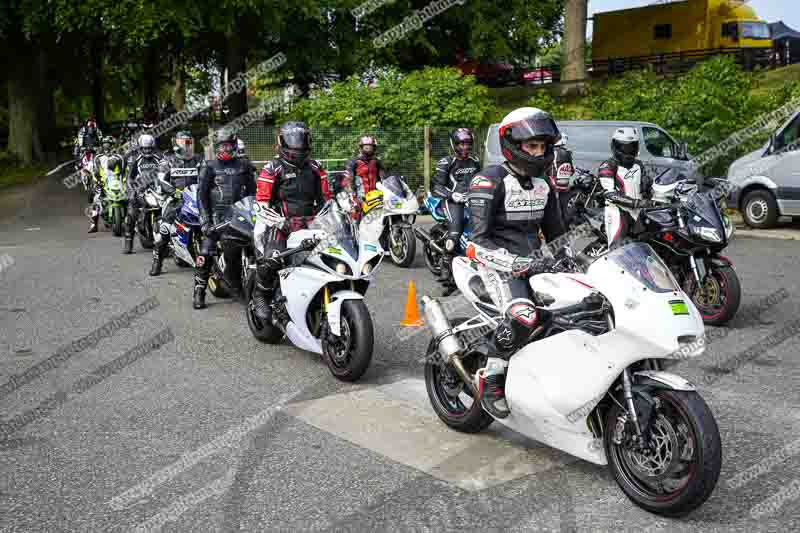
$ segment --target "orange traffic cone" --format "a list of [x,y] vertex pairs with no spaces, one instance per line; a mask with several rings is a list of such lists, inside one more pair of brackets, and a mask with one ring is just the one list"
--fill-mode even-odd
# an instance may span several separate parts
[[416,292],[413,280],[409,284],[406,306],[405,307],[405,314],[404,318],[400,323],[401,326],[410,327],[420,327],[424,325],[424,323],[420,316],[418,309],[416,298]]

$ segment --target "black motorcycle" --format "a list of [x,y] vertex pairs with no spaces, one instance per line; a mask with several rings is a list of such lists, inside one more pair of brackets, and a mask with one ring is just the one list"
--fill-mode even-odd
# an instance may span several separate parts
[[[217,237],[217,246],[213,257],[211,273],[208,283],[209,290],[217,298],[229,298],[237,292],[241,301],[246,304],[247,299],[244,293],[248,271],[256,268],[256,251],[254,247],[254,239],[255,215],[253,209],[255,201],[255,196],[247,196],[229,207],[225,215],[225,221],[213,226],[208,233]],[[239,267],[226,264],[225,251],[229,257],[238,256],[240,263]],[[232,276],[238,276],[238,282],[232,281]]]
[[[633,239],[650,244],[668,266],[684,291],[689,295],[707,325],[723,325],[731,320],[739,308],[741,296],[741,286],[731,261],[721,253],[728,245],[733,229],[726,221],[720,206],[726,190],[718,179],[699,180],[679,200],[671,204],[641,209],[629,235]],[[591,225],[598,238],[584,248],[583,253],[589,256],[599,256],[607,251],[608,243],[600,208],[589,208],[579,202],[576,206],[576,220]],[[578,185],[586,194],[585,199],[596,206],[600,201],[602,188],[598,189],[599,180],[588,172],[582,171],[590,179],[580,180]]]

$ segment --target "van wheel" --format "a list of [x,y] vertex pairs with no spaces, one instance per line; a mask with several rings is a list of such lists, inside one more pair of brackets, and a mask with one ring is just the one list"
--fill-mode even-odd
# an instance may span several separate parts
[[777,203],[771,192],[764,190],[756,190],[747,194],[742,203],[742,215],[745,222],[748,226],[758,229],[766,229],[775,227],[779,216]]

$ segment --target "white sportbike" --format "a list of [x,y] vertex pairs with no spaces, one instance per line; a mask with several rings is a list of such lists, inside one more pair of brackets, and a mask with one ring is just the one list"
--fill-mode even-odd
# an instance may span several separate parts
[[[681,517],[700,506],[710,496],[717,483],[721,466],[721,442],[718,427],[711,410],[689,381],[662,370],[662,360],[700,356],[705,351],[703,319],[661,259],[646,243],[631,243],[594,260],[568,252],[553,273],[535,275],[529,280],[540,321],[531,334],[531,340],[510,357],[504,390],[511,414],[496,421],[526,436],[593,463],[608,466],[619,487],[637,505],[656,514]],[[480,432],[496,420],[473,398],[479,397],[486,357],[484,330],[494,331],[502,317],[489,296],[473,261],[461,256],[453,261],[453,274],[459,289],[479,314],[470,319],[447,317],[438,301],[424,297],[425,313],[433,335],[426,358],[425,377],[429,398],[436,413],[448,426],[463,432]],[[578,264],[589,265],[584,274]]]
[[387,176],[377,184],[376,189],[383,193],[384,203],[382,211],[384,226],[380,241],[382,246],[388,250],[393,263],[402,267],[409,267],[415,258],[416,250],[416,238],[413,230],[413,226],[419,209],[419,204],[417,198],[405,182],[402,176]]
[[[365,373],[371,361],[374,347],[374,333],[372,320],[364,300],[364,296],[383,257],[383,250],[378,241],[382,228],[382,218],[377,211],[376,216],[366,217],[357,225],[351,216],[353,205],[351,193],[343,192],[325,204],[308,228],[292,232],[287,239],[287,250],[273,256],[286,260],[287,266],[278,272],[277,286],[271,291],[271,320],[267,323],[256,316],[252,294],[256,282],[255,265],[249,265],[245,286],[247,321],[253,335],[263,342],[273,344],[280,342],[284,335],[298,348],[322,355],[332,374],[341,381],[356,381]],[[262,228],[271,226],[282,217],[274,210],[261,208],[257,203],[254,211],[261,224],[257,223],[255,234],[256,246],[263,255]],[[380,205],[369,212],[380,210]]]

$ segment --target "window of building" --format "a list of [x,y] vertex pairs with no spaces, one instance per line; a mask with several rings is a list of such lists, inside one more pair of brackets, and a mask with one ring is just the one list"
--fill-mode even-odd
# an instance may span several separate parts
[[660,25],[655,25],[654,32],[655,33],[654,38],[657,39],[670,39],[672,36],[672,24],[658,24]]

